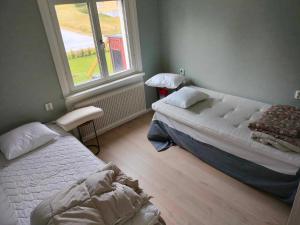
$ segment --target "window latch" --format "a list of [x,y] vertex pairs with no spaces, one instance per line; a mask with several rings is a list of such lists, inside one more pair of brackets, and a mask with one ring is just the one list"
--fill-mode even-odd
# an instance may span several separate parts
[[105,44],[103,40],[100,40],[100,48],[103,49],[105,48]]

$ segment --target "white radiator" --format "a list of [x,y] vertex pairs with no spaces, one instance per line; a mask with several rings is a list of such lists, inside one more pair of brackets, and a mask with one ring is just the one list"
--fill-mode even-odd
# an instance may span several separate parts
[[[144,87],[143,83],[136,84],[117,89],[88,99],[81,102],[75,104],[72,108],[78,108],[88,106],[95,106],[103,109],[104,113],[104,116],[94,121],[96,126],[97,134],[101,134],[126,122],[131,120],[146,112],[145,94]],[[84,141],[95,137],[93,129],[92,124],[86,126],[81,128]]]

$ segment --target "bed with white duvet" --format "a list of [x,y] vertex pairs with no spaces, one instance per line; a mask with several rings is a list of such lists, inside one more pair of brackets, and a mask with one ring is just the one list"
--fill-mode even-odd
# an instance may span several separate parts
[[204,161],[243,182],[273,194],[288,203],[292,203],[299,181],[300,154],[289,152],[283,152],[266,145],[256,142],[251,139],[251,133],[248,124],[257,120],[271,105],[235,96],[225,94],[197,87],[193,87],[208,95],[209,98],[194,105],[187,109],[183,109],[166,103],[164,98],[151,106],[155,112],[149,132],[148,137],[158,151],[164,150],[175,144],[178,145],[191,152]]
[[[60,136],[54,141],[29,153],[17,158],[13,160],[6,160],[4,156],[0,153],[0,187],[13,211],[13,213],[17,220],[18,225],[30,225],[30,216],[32,212],[39,203],[50,196],[84,178],[94,173],[106,165],[105,163],[96,157],[83,145],[73,136],[60,130],[55,126],[50,126],[52,129],[59,130]],[[140,210],[129,224],[156,224],[159,218],[159,210],[153,205],[149,203]],[[7,225],[0,222],[1,225]]]

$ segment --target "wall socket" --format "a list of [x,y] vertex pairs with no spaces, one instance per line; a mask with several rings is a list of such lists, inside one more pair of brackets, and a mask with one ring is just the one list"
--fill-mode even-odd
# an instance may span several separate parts
[[295,93],[295,97],[294,95],[295,99],[300,100],[300,90],[296,90]]
[[180,68],[179,72],[180,74],[181,75],[185,76],[185,69],[184,68]]
[[46,103],[45,105],[45,109],[47,112],[55,110],[54,109],[52,102],[49,103]]

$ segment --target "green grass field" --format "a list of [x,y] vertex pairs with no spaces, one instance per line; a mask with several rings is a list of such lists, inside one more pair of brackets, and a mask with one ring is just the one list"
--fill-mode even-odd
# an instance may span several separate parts
[[[95,55],[92,55],[88,56],[80,57],[72,59],[69,58],[69,63],[75,85],[80,85],[78,84],[84,83],[91,80],[92,78],[87,77],[87,73],[92,64],[97,60],[97,56]],[[111,59],[110,52],[106,50],[106,57],[109,75],[113,73],[113,67]],[[99,74],[100,69],[98,65],[92,74],[95,75]]]

